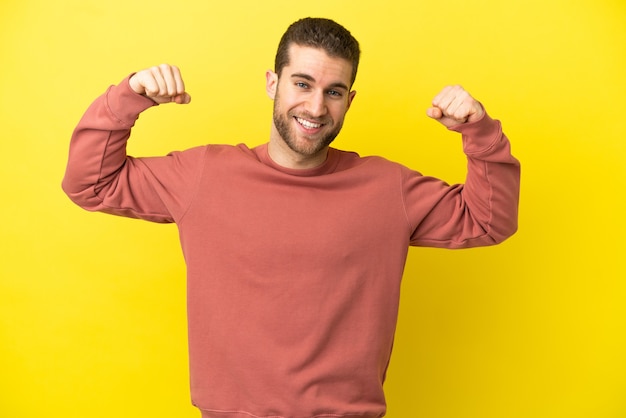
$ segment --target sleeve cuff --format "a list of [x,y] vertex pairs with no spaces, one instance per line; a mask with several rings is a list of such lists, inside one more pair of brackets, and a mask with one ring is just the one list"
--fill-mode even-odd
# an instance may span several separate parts
[[492,118],[485,112],[482,118],[474,122],[461,124],[450,128],[451,131],[458,132],[462,134],[464,152],[468,155],[479,154],[490,150],[493,146],[502,136],[501,122]]
[[158,104],[150,99],[133,91],[129,84],[129,80],[133,73],[125,78],[117,85],[109,87],[106,93],[106,105],[113,116],[122,124],[128,127],[132,127],[137,119],[140,113],[153,106]]

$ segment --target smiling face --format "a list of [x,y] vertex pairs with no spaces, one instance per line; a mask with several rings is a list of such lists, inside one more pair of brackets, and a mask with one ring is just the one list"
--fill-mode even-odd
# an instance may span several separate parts
[[269,96],[274,100],[273,124],[270,137],[269,152],[273,160],[279,164],[291,168],[310,168],[323,163],[326,158],[328,147],[341,130],[345,115],[356,93],[350,90],[352,71],[352,65],[348,60],[330,56],[321,49],[292,44],[289,49],[289,64],[282,68],[280,76],[268,70],[266,87]]

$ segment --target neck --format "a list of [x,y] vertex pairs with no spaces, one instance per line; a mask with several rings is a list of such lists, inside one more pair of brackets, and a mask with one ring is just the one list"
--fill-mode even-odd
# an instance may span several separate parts
[[[268,144],[268,152],[271,159],[280,166],[291,169],[309,169],[317,167],[321,165],[326,161],[328,153],[328,147],[313,156],[304,156],[294,152],[289,149],[290,152],[283,152],[281,145],[271,140]],[[284,143],[283,145],[288,148]]]
[[268,146],[268,152],[271,159],[280,166],[291,169],[309,169],[317,167],[321,165],[326,161],[328,153],[328,146],[313,154],[309,155],[300,153],[292,150],[277,132],[272,132]]

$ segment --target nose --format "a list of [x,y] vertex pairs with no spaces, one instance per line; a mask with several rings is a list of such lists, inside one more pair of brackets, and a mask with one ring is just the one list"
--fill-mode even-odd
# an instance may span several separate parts
[[327,112],[326,99],[325,95],[323,91],[316,91],[311,93],[307,99],[305,106],[305,110],[313,117],[319,117],[324,116]]

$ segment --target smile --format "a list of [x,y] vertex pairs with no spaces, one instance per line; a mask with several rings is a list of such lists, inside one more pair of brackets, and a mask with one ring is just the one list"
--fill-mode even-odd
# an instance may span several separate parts
[[320,127],[324,124],[318,123],[314,123],[304,119],[297,117],[296,116],[296,121],[304,127],[308,129],[315,129]]

